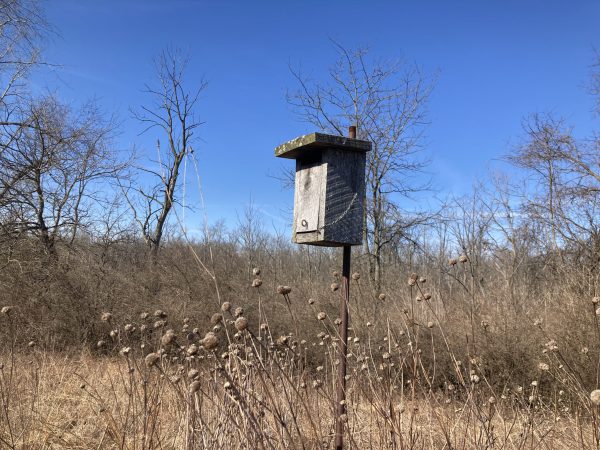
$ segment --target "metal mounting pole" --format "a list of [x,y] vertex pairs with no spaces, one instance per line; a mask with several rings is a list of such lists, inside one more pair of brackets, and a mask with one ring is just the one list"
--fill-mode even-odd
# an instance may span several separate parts
[[[337,381],[335,425],[335,446],[336,450],[341,450],[344,448],[343,439],[344,427],[346,420],[342,420],[346,413],[346,381],[347,359],[348,328],[349,314],[348,315],[350,276],[351,250],[351,245],[344,245],[343,250],[342,281],[343,297],[340,303],[340,316],[341,322],[339,326],[339,335],[340,339],[339,352],[338,379]],[[356,139],[356,127],[352,125],[349,129],[349,137]]]

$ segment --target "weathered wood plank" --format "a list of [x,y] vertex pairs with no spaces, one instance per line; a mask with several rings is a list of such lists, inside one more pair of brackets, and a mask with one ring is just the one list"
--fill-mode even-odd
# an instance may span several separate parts
[[338,150],[329,150],[324,152],[323,159],[328,165],[326,188],[324,231],[323,240],[343,243],[349,245],[362,245],[363,214],[365,191],[365,154],[345,152]]
[[359,152],[366,152],[371,150],[372,146],[371,142],[341,136],[331,135],[320,133],[311,133],[294,139],[278,146],[275,149],[275,156],[287,158],[296,159],[301,155],[305,155],[308,152],[317,151],[321,151],[325,148]]
[[295,198],[294,205],[295,209],[294,220],[295,233],[317,231],[323,220],[323,216],[321,214],[323,202],[321,191],[324,189],[326,180],[327,166],[319,161],[306,164],[298,159],[295,181]]

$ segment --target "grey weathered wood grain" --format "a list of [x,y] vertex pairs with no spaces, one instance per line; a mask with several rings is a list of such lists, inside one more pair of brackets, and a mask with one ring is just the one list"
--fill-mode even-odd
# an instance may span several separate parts
[[317,152],[327,148],[332,149],[341,149],[349,151],[366,152],[371,150],[371,142],[341,136],[331,135],[320,133],[311,133],[294,139],[278,146],[275,150],[275,156],[293,159],[297,159],[299,156],[304,155],[308,152]]
[[324,221],[324,212],[325,200],[324,195],[327,172],[327,165],[317,162],[306,164],[298,159],[297,164],[295,182],[294,219],[294,233],[313,232],[317,232]]

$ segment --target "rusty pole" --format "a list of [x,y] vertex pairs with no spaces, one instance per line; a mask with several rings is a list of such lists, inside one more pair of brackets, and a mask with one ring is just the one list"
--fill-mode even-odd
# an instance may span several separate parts
[[[337,384],[335,416],[335,446],[336,450],[342,450],[344,447],[343,441],[344,425],[346,421],[346,381],[347,359],[348,327],[349,316],[348,311],[349,300],[351,249],[351,245],[344,245],[343,250],[342,281],[343,295],[340,304],[340,316],[341,322],[339,326],[339,336],[340,340],[339,353],[338,378]],[[356,140],[356,126],[349,126],[349,137]]]

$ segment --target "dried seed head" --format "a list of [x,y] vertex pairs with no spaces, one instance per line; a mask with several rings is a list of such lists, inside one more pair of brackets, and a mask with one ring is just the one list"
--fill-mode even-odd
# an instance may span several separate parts
[[134,328],[133,324],[127,324],[124,326],[124,330],[127,332],[133,332],[135,330],[135,326]]
[[334,322],[336,325],[340,325],[342,322],[340,318],[336,318],[334,321]]
[[538,369],[542,371],[548,371],[549,369],[549,365],[547,363],[541,362],[538,365]]
[[600,390],[598,389],[595,390],[590,393],[590,398],[593,404],[596,405],[600,405]]
[[582,347],[581,352],[582,354],[587,355],[589,352],[589,348],[587,347]]
[[9,315],[13,309],[15,307],[11,306],[5,306],[1,308],[0,313],[5,315]]
[[263,331],[267,331],[268,329],[268,324],[266,323],[262,323],[260,326],[260,330]]
[[190,394],[194,394],[200,390],[201,385],[200,381],[196,380],[191,383],[189,387],[189,392]]
[[162,318],[163,319],[167,317],[167,315],[164,311],[159,309],[154,312],[154,316],[158,318]]
[[200,342],[203,347],[207,350],[213,350],[217,348],[219,344],[219,340],[217,336],[212,332],[208,332],[205,336]]
[[352,279],[356,281],[360,279],[360,273],[356,272],[355,271],[352,275]]
[[336,278],[340,276],[340,275],[339,271],[333,271],[332,274],[333,277]]
[[160,359],[160,355],[159,355],[155,353],[149,353],[145,358],[145,363],[147,367],[151,367],[157,364]]
[[324,312],[319,312],[317,316],[318,320],[322,321],[325,320],[326,316],[326,313]]
[[140,319],[144,320],[148,318],[149,317],[149,313],[147,312],[142,312],[140,315]]
[[496,400],[495,397],[491,396],[490,398],[489,396],[488,403],[491,405],[495,404]]
[[32,348],[33,347],[37,344],[33,341],[31,341],[28,343],[28,347]]
[[382,293],[380,293],[378,297],[379,299],[379,300],[383,301],[386,300],[387,297],[386,294]]
[[258,278],[255,278],[252,283],[252,287],[260,287],[262,284],[262,280]]
[[124,356],[128,356],[131,351],[131,348],[129,347],[123,347],[120,351],[120,353]]
[[277,293],[282,295],[286,295],[290,293],[291,291],[291,287],[287,286],[279,285],[277,288]]
[[463,263],[463,264],[467,262],[468,260],[467,256],[463,254],[459,256],[459,262]]
[[234,312],[234,316],[237,317],[239,317],[243,315],[244,311],[242,307],[237,307]]
[[197,354],[198,352],[198,348],[195,344],[191,344],[186,350],[186,352],[189,356],[193,356]]
[[600,303],[600,297],[593,297],[592,300],[592,302],[594,305],[598,305],[596,304]]
[[430,321],[427,323],[427,327],[430,329],[434,327],[434,322]]
[[259,276],[261,273],[261,269],[257,267],[253,268],[253,275],[255,276]]
[[426,283],[427,279],[424,277],[420,277],[419,279],[419,283],[423,284]]
[[277,337],[276,343],[277,345],[282,346],[286,345],[289,339],[289,337],[284,335]]
[[309,298],[308,303],[311,305],[315,303],[315,300],[311,298]]
[[166,321],[164,320],[158,320],[154,322],[153,327],[156,329],[164,327],[166,325]]
[[176,338],[176,334],[173,330],[169,330],[162,336],[161,340],[161,344],[166,347],[167,346],[171,345],[175,342]]
[[218,313],[216,313],[212,315],[210,320],[211,324],[216,325],[220,323],[223,319],[223,318],[222,314]]
[[104,340],[99,340],[97,343],[97,348],[101,348],[105,347],[106,343]]
[[430,300],[432,297],[431,293],[427,292],[428,293],[425,293],[423,297],[424,297],[425,300]]
[[224,312],[226,312],[230,311],[231,307],[231,304],[228,302],[224,302],[221,306],[221,310]]
[[105,322],[110,322],[112,319],[112,314],[108,312],[103,312],[101,316],[101,320]]
[[449,265],[451,266],[455,266],[457,263],[457,259],[455,258],[450,258],[448,261]]
[[323,383],[321,380],[314,380],[312,384],[313,386],[313,388],[318,389],[322,387]]
[[199,375],[199,371],[196,369],[190,369],[187,374],[188,378],[193,379],[197,378]]
[[118,335],[118,331],[116,330],[111,330],[109,334],[111,338],[115,339]]
[[247,319],[241,316],[237,318],[234,325],[235,327],[238,331],[242,331],[246,330],[248,326],[248,322]]
[[416,284],[418,277],[419,276],[415,273],[413,273],[409,276],[408,280],[408,284],[409,286],[413,286]]
[[334,282],[330,286],[331,291],[334,292],[338,290],[339,290],[340,287],[339,284]]

